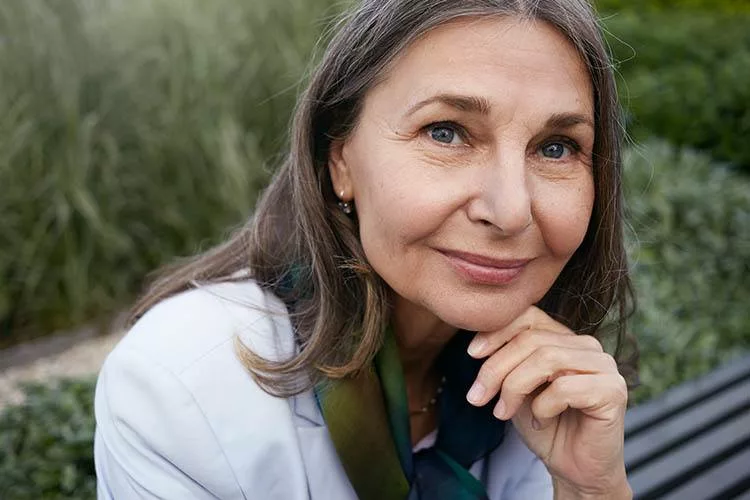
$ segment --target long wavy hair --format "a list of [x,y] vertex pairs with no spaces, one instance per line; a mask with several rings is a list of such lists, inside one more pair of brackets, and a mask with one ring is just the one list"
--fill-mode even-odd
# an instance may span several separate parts
[[632,299],[623,240],[621,176],[621,144],[623,133],[612,67],[595,13],[586,0],[364,0],[342,16],[296,107],[291,126],[290,142],[285,159],[262,195],[251,219],[225,243],[167,269],[133,308],[133,322],[158,302],[198,284],[237,279],[236,273],[243,270],[262,287],[277,295],[287,306],[300,350],[289,359],[265,360],[238,342],[238,356],[265,391],[282,397],[301,392],[323,377],[340,378],[352,375],[369,364],[380,347],[390,311],[388,287],[369,265],[361,246],[356,218],[341,213],[327,167],[332,140],[346,138],[355,127],[366,93],[387,76],[391,62],[415,40],[436,27],[458,19],[497,16],[548,22],[568,39],[586,65],[594,90],[595,120],[594,169],[595,201],[586,237],[538,306],[579,334],[592,334],[616,347],[614,354],[626,379],[633,382],[638,351],[625,326]]

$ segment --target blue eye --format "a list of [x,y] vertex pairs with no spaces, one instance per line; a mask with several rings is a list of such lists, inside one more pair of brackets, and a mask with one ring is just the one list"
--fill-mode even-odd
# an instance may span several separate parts
[[455,136],[455,131],[444,126],[432,128],[430,132],[432,139],[438,142],[442,142],[448,144],[452,143]]
[[442,123],[444,124],[435,124],[428,127],[428,131],[431,139],[442,144],[458,144],[461,140],[460,134],[456,126],[451,126],[453,125]]
[[540,150],[543,156],[547,158],[554,159],[560,159],[570,154],[570,147],[565,144],[561,142],[551,142],[553,143],[548,143],[542,146]]

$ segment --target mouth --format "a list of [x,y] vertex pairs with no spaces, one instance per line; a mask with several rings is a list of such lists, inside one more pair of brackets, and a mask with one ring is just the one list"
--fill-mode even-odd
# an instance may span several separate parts
[[475,283],[496,286],[510,284],[519,276],[532,259],[498,259],[477,254],[457,251],[438,250],[445,257],[456,272],[463,278]]

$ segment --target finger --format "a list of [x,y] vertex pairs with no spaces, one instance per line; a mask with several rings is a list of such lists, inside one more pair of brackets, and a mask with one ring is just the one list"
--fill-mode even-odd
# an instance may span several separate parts
[[623,418],[628,398],[627,386],[623,377],[618,373],[602,373],[600,374],[580,374],[563,376],[556,379],[532,401],[530,407],[532,414],[537,421],[539,429],[543,429],[558,416],[569,408],[579,410],[592,418],[607,422],[613,422]]
[[575,334],[564,325],[552,319],[549,315],[539,308],[535,306],[531,306],[515,319],[507,326],[500,330],[489,332],[478,332],[469,345],[467,350],[470,355],[475,358],[482,358],[487,356],[499,349],[506,343],[523,331],[533,329],[556,331],[571,335]]
[[486,404],[501,389],[505,376],[536,350],[544,346],[557,346],[597,352],[603,352],[601,344],[594,337],[579,335],[562,335],[558,332],[553,332],[535,329],[522,332],[486,360],[480,369],[475,382],[467,396],[468,401],[478,406]]
[[561,377],[577,374],[617,374],[617,366],[615,360],[607,353],[555,346],[544,346],[535,351],[507,375],[500,390],[501,397],[495,409],[495,416],[502,419],[511,419],[521,406],[526,398],[541,386],[554,381]]

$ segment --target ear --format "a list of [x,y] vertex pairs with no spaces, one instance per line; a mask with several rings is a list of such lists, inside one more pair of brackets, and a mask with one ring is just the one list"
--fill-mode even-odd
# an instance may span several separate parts
[[332,183],[332,187],[335,195],[343,201],[351,201],[354,196],[350,168],[345,158],[345,141],[341,140],[335,140],[331,143],[329,155],[328,167]]

